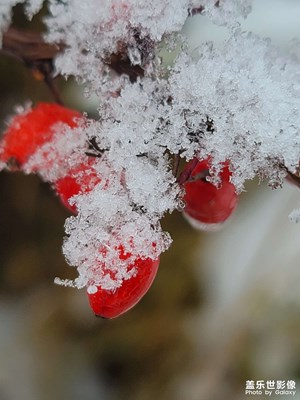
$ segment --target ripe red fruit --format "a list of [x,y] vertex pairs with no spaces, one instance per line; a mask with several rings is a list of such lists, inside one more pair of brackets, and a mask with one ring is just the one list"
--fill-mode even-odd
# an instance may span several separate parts
[[69,202],[70,198],[75,195],[87,193],[93,189],[97,183],[101,181],[95,170],[90,163],[88,164],[82,164],[77,167],[72,169],[65,177],[61,178],[54,183],[54,188],[64,206],[74,213],[77,213],[76,205],[71,205]]
[[42,145],[51,139],[54,132],[51,128],[55,124],[59,122],[64,123],[72,127],[77,126],[76,119],[82,115],[77,111],[66,108],[54,103],[39,103],[35,108],[13,117],[5,133],[0,145],[0,161],[8,163],[13,161],[13,165],[22,166],[35,151]]
[[[128,279],[123,281],[122,285],[118,288],[114,290],[107,290],[97,287],[97,293],[88,293],[90,305],[95,314],[104,318],[114,318],[119,316],[127,311],[137,304],[149,289],[157,273],[159,263],[159,259],[153,260],[149,258],[145,259],[138,259],[133,264],[129,266],[129,270],[135,267],[137,271],[135,275]],[[126,255],[120,255],[120,260],[124,259],[130,256],[130,254]]]
[[[215,229],[228,219],[236,207],[238,202],[238,196],[236,193],[234,185],[230,181],[231,174],[228,167],[228,163],[224,163],[224,167],[220,174],[221,183],[219,188],[206,180],[206,178],[210,165],[210,160],[206,159],[198,162],[191,174],[191,180],[184,183],[185,193],[184,200],[186,205],[184,211],[185,215],[192,225],[205,229]],[[192,164],[193,160],[186,166],[187,170]]]

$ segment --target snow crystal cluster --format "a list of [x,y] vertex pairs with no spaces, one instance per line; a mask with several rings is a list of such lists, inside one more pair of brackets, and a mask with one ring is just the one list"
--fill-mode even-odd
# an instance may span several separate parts
[[166,36],[181,29],[187,17],[187,11],[191,4],[191,0],[178,0],[168,1],[154,0],[148,3],[138,0],[123,1],[125,0],[106,1],[92,0],[86,2],[79,0],[72,0],[65,2],[54,0],[49,0],[49,6],[50,14],[46,21],[48,29],[46,40],[53,43],[62,43],[66,44],[66,50],[56,59],[56,65],[58,72],[67,76],[72,74],[82,82],[91,84],[92,91],[96,89],[103,92],[103,88],[107,82],[111,64],[116,60],[127,61],[134,65],[150,66],[154,61],[154,55],[155,46]]
[[[293,171],[298,167],[300,152],[299,128],[300,124],[300,109],[299,64],[291,58],[287,63],[286,56],[270,44],[269,40],[259,38],[252,34],[247,34],[236,30],[232,36],[221,48],[215,47],[208,43],[202,45],[192,57],[184,54],[179,57],[169,79],[171,96],[173,100],[171,120],[177,119],[178,129],[182,132],[189,130],[195,142],[193,150],[197,152],[200,158],[213,157],[216,163],[230,159],[232,172],[232,180],[238,191],[242,191],[244,181],[257,175],[263,178],[267,178],[272,186],[280,185],[286,173],[283,166]],[[208,131],[201,129],[201,122],[208,117],[212,122],[213,127]],[[178,121],[178,116],[182,116],[184,109],[184,120]],[[187,151],[190,158],[191,145]]]
[[[176,155],[186,160],[212,158],[211,179],[217,184],[222,162],[229,161],[232,174],[231,180],[238,192],[243,190],[245,180],[258,176],[267,180],[272,187],[280,186],[288,170],[293,172],[298,169],[300,154],[300,76],[299,61],[296,56],[284,54],[268,40],[240,31],[237,20],[251,12],[251,0],[170,0],[149,2],[141,0],[91,0],[87,2],[80,0],[48,0],[49,14],[45,21],[47,27],[46,40],[52,43],[64,43],[64,50],[56,60],[57,72],[67,76],[72,75],[99,95],[110,90],[110,95],[99,97],[99,119],[95,121],[84,118],[77,128],[56,126],[56,133],[51,143],[46,143],[28,162],[25,168],[28,173],[37,169],[45,180],[54,182],[68,170],[86,162],[88,143],[96,143],[96,155],[91,166],[100,179],[92,191],[72,197],[79,214],[66,219],[66,236],[63,248],[68,262],[78,268],[79,276],[73,283],[65,280],[64,284],[93,288],[98,285],[110,290],[119,286],[135,271],[127,267],[138,258],[157,258],[171,243],[170,235],[162,230],[160,221],[164,214],[182,206],[182,190],[173,173],[173,160]],[[161,41],[171,39],[173,34],[180,32],[188,16],[198,12],[205,14],[215,23],[229,26],[231,37],[221,45],[205,43],[190,55],[183,49],[172,66],[167,71],[159,64],[157,55]],[[8,23],[7,14],[16,1],[8,1],[0,15],[6,28]],[[127,79],[126,70],[138,66],[141,72],[133,79]],[[113,66],[114,62],[125,63],[124,76]],[[120,261],[120,244],[129,257]],[[40,2],[29,3],[37,9]],[[106,268],[96,268],[105,264]]]

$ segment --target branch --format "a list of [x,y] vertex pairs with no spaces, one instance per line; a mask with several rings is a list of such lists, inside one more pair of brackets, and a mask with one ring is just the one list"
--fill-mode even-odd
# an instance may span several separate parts
[[64,47],[63,45],[55,45],[47,43],[43,40],[40,34],[21,30],[11,27],[3,34],[3,46],[1,50],[0,48],[0,53],[7,54],[16,58],[28,65],[29,67],[34,64],[38,62],[47,61],[52,61],[53,59]]
[[63,105],[63,102],[53,80],[53,58],[63,49],[64,45],[56,45],[45,43],[40,34],[21,30],[11,27],[3,34],[3,46],[0,50],[0,54],[6,54],[24,63],[31,71],[37,80],[43,80],[46,84],[55,100],[59,104]]
[[[6,54],[15,58],[24,63],[27,67],[31,69],[36,79],[40,80],[44,80],[50,89],[55,99],[58,100],[57,95],[58,95],[57,91],[54,87],[52,82],[53,76],[53,60],[59,53],[65,49],[65,45],[63,43],[54,45],[45,42],[40,34],[21,30],[11,27],[3,34],[3,46],[0,50],[0,54]],[[125,53],[125,49],[123,49],[117,54],[112,54],[107,60],[103,61],[119,74],[127,74],[129,77],[131,82],[135,82],[139,76],[144,76],[144,71],[142,67],[137,65],[132,65],[128,57]],[[49,82],[51,79],[51,85]]]

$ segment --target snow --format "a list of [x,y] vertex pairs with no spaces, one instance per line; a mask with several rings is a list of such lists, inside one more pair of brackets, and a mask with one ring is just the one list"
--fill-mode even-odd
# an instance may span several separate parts
[[[231,180],[239,193],[243,190],[245,181],[257,176],[267,181],[274,188],[282,185],[287,169],[292,172],[297,169],[300,157],[300,97],[299,44],[295,43],[288,53],[278,49],[267,39],[241,31],[238,19],[246,17],[251,10],[252,1],[229,0],[220,1],[156,0],[149,2],[140,0],[114,1],[48,0],[49,14],[45,20],[47,31],[45,37],[48,42],[65,44],[66,48],[55,60],[56,71],[66,76],[74,76],[88,88],[89,93],[99,95],[98,120],[91,120],[84,116],[78,127],[72,129],[62,124],[54,126],[55,134],[52,141],[41,147],[30,159],[24,167],[26,174],[37,170],[44,180],[53,184],[72,169],[88,162],[90,158],[86,153],[92,139],[103,150],[101,156],[94,158],[93,167],[99,179],[93,190],[73,197],[70,201],[77,206],[78,214],[66,219],[63,251],[69,264],[76,267],[79,275],[75,282],[56,280],[68,286],[88,287],[91,293],[99,285],[105,289],[115,289],[134,273],[133,263],[139,258],[156,258],[171,245],[171,236],[161,228],[160,221],[164,215],[182,207],[182,190],[172,172],[173,156],[178,155],[185,160],[212,157],[211,180],[217,184],[221,163],[230,160]],[[203,6],[203,13],[215,23],[228,26],[230,37],[217,45],[206,41],[190,55],[184,45],[174,64],[167,69],[159,60],[158,53],[162,39],[170,48],[186,20],[190,8]],[[142,68],[145,74],[132,83],[126,75],[116,76],[110,65],[111,57],[117,55]],[[10,20],[10,12],[16,1],[7,1],[0,7],[0,25],[2,30],[6,29]],[[40,8],[42,1],[27,2],[27,10],[31,16]],[[295,211],[289,218],[299,221],[299,212]],[[123,250],[129,255],[124,259],[120,256]]]
[[[299,73],[296,60],[285,56],[266,39],[262,39],[252,34],[247,34],[237,30],[230,39],[219,48],[208,42],[201,46],[193,57],[184,54],[179,56],[169,80],[173,102],[173,113],[175,117],[181,114],[185,108],[186,123],[178,128],[181,133],[188,126],[197,126],[208,117],[213,120],[214,132],[206,131],[201,127],[199,134],[195,139],[199,144],[193,148],[201,159],[212,155],[216,164],[230,159],[232,174],[232,180],[238,191],[242,191],[245,180],[250,179],[257,175],[268,180],[271,185],[275,187],[282,184],[282,180],[286,174],[282,167],[283,164],[292,171],[298,166],[300,151],[299,132],[298,128],[300,121]],[[191,146],[186,153],[190,157]]]
[[298,208],[299,209],[295,209],[289,214],[289,218],[291,222],[295,223],[299,223],[300,221],[300,209]]
[[63,3],[56,0],[49,0],[50,14],[46,20],[48,30],[46,40],[53,43],[65,43],[67,47],[66,51],[57,58],[56,63],[57,72],[67,76],[74,75],[81,82],[90,83],[93,90],[104,91],[106,81],[109,70],[110,56],[119,53],[123,59],[127,56],[134,65],[146,65],[152,62],[156,45],[165,36],[175,32],[180,31],[187,17],[190,2],[186,0],[161,1],[157,0],[147,3],[140,0],[131,0],[127,1],[119,0],[111,2],[95,0],[91,0],[87,3],[80,0],[71,0]]

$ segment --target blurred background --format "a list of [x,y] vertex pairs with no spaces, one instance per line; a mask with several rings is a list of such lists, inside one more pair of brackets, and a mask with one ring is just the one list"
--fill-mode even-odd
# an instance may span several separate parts
[[[74,278],[77,271],[67,266],[61,251],[65,218],[69,215],[49,187],[36,177],[1,172],[0,180],[0,400],[112,400],[121,399],[144,400],[203,400],[244,399],[246,380],[295,380],[297,392],[294,398],[300,399],[300,226],[289,223],[288,214],[300,204],[300,190],[288,184],[275,191],[253,181],[248,184],[237,212],[219,233],[200,233],[192,229],[178,212],[166,217],[163,223],[174,239],[172,247],[162,256],[160,270],[152,288],[140,303],[128,313],[114,320],[103,320],[95,317],[89,308],[85,292],[57,286],[53,282],[55,277]],[[255,0],[252,15],[242,22],[243,28],[269,37],[284,48],[292,38],[300,37],[300,0]],[[0,56],[0,125],[3,132],[8,115],[14,113],[14,106],[29,101],[52,101],[47,88],[35,79],[25,67],[9,57]],[[192,50],[204,40],[221,41],[228,34],[225,28],[212,26],[203,16],[194,16],[183,29]],[[91,98],[88,102],[72,80],[67,83],[61,80],[58,84],[66,105],[94,113],[96,105]],[[28,28],[20,7],[15,8],[14,24],[22,28]],[[39,31],[42,27],[39,16],[30,24],[30,30]],[[291,398],[286,396],[275,395],[270,398]]]

